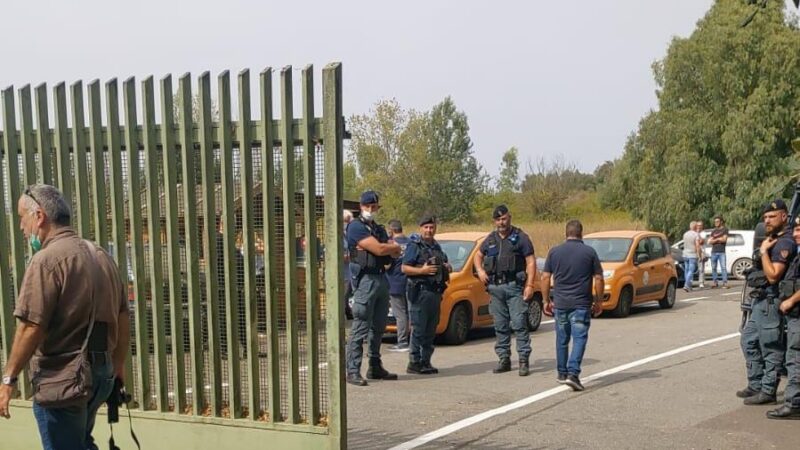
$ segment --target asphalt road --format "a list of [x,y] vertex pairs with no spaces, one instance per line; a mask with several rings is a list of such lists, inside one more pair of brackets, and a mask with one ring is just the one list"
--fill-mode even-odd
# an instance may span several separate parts
[[600,318],[592,321],[588,346],[583,365],[584,392],[576,393],[555,383],[555,335],[552,323],[545,323],[533,335],[532,375],[519,378],[515,359],[512,372],[497,375],[490,373],[496,362],[492,330],[479,332],[463,346],[438,346],[432,362],[441,372],[433,376],[405,375],[408,354],[388,352],[389,343],[384,344],[384,365],[401,376],[398,381],[372,382],[366,387],[347,386],[349,447],[355,449],[423,448],[428,449],[474,448],[496,450],[547,448],[565,449],[582,448],[613,449],[668,448],[697,448],[708,449],[799,448],[800,422],[767,420],[764,413],[775,406],[744,406],[733,392],[745,386],[744,364],[739,347],[739,285],[728,290],[679,291],[677,305],[671,310],[660,310],[656,304],[635,307],[630,317],[623,319]]

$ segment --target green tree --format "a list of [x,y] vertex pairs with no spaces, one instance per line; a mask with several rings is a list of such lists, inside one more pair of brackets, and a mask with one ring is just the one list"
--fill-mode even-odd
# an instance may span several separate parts
[[518,150],[516,147],[512,147],[504,153],[502,157],[500,172],[497,182],[497,190],[500,192],[516,192],[519,188],[519,167]]
[[689,38],[674,38],[665,57],[653,65],[659,108],[646,114],[626,143],[623,157],[615,163],[601,191],[604,204],[626,208],[651,226],[677,237],[691,219],[706,218],[718,213],[725,215],[730,225],[736,227],[753,227],[761,204],[771,198],[785,194],[800,166],[790,145],[796,120],[800,117],[800,33],[795,19],[785,18],[783,3],[770,2],[747,28],[740,28],[741,21],[752,9],[739,0],[717,0]]

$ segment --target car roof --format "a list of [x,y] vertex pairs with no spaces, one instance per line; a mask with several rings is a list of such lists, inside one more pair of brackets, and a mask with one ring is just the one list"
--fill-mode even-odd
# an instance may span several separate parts
[[488,232],[450,232],[448,233],[439,233],[435,235],[436,240],[441,241],[477,241],[482,239],[488,235]]
[[587,235],[583,238],[636,238],[642,236],[655,236],[665,238],[663,234],[651,231],[643,230],[616,230],[612,231],[605,231],[593,233]]

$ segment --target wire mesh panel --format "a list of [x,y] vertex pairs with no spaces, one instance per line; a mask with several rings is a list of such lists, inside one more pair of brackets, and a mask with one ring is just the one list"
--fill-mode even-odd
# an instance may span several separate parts
[[[126,288],[131,321],[129,368],[126,382],[139,411],[250,421],[268,427],[281,421],[296,427],[314,427],[319,435],[342,442],[343,428],[320,434],[321,428],[343,423],[344,405],[339,286],[341,264],[329,262],[341,258],[341,188],[326,186],[326,180],[337,180],[341,172],[341,73],[338,66],[326,67],[324,84],[330,88],[322,103],[334,116],[319,119],[314,116],[313,68],[303,70],[301,119],[292,112],[292,67],[280,71],[280,112],[273,112],[272,70],[260,73],[259,118],[251,112],[249,71],[238,74],[238,88],[231,88],[228,72],[219,75],[214,102],[208,72],[196,79],[197,95],[193,95],[190,75],[182,76],[175,91],[169,76],[156,85],[149,77],[138,87],[133,78],[125,80],[119,93],[116,79],[108,82],[102,91],[97,80],[88,85],[86,102],[81,80],[71,85],[69,95],[63,82],[53,88],[54,127],[50,130],[46,86],[35,88],[35,102],[27,85],[20,92],[22,138],[16,129],[15,104],[6,100],[13,90],[3,91],[3,130],[0,140],[2,192],[0,196],[0,285],[0,359],[5,365],[14,328],[12,310],[28,251],[12,218],[22,183],[47,182],[60,188],[74,209],[74,229],[103,245],[116,260]],[[237,112],[232,110],[231,93],[238,94]],[[327,343],[333,329],[338,346]],[[333,310],[327,298],[337,292]],[[324,138],[334,142],[323,148]]]

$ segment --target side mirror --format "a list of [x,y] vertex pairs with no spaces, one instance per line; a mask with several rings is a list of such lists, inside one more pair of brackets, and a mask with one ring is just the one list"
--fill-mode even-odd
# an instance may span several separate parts
[[648,261],[649,261],[649,255],[642,253],[636,255],[634,263],[637,265],[644,263]]

